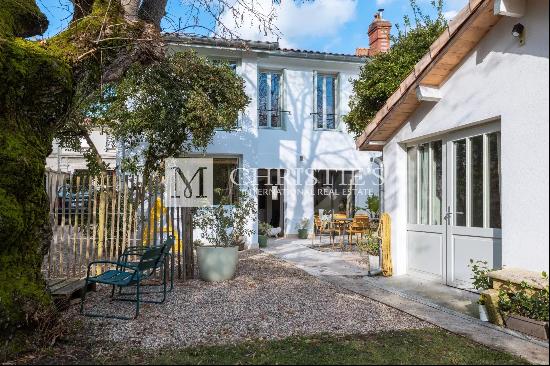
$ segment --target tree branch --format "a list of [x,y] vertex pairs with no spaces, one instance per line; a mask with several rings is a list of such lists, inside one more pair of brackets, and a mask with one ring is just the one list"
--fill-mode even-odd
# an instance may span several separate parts
[[72,22],[76,21],[90,14],[91,14],[92,7],[94,2],[94,0],[70,0],[73,2],[74,8]]

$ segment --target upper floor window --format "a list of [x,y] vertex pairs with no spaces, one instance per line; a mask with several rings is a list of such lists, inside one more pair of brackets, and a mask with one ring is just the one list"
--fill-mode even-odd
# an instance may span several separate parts
[[259,73],[258,88],[258,119],[260,127],[271,128],[283,128],[283,122],[282,113],[284,108],[282,108],[283,92],[283,72],[279,71],[263,71]]
[[315,94],[314,113],[313,112],[315,128],[320,129],[335,130],[338,126],[338,75],[332,74],[314,73],[314,90]]

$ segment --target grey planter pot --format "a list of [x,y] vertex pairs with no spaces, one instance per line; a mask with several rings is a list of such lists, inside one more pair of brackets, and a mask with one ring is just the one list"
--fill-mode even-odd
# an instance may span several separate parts
[[548,322],[538,321],[514,314],[508,314],[505,318],[505,323],[507,328],[541,339],[547,341],[548,339]]
[[218,282],[232,279],[235,275],[238,263],[238,247],[211,247],[206,246],[202,247],[198,247],[197,251],[199,275],[202,280],[210,282]]

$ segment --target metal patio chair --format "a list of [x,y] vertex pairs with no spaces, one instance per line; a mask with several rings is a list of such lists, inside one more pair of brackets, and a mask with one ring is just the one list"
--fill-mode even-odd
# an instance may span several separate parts
[[[81,303],[80,313],[87,316],[96,317],[113,318],[125,320],[136,319],[139,315],[140,303],[153,303],[160,304],[165,301],[167,289],[166,270],[163,270],[163,265],[174,242],[173,238],[168,238],[162,245],[158,246],[144,247],[144,249],[131,254],[132,255],[140,258],[138,262],[116,261],[111,261],[103,260],[91,262],[88,266],[87,276],[85,282]],[[111,296],[113,300],[122,301],[130,301],[136,303],[136,310],[133,318],[127,317],[113,316],[89,313],[84,313],[84,305],[88,284],[97,283],[113,286]],[[143,300],[139,297],[142,295],[141,288],[143,281],[154,276],[157,270],[162,270],[163,282],[163,295],[162,300],[158,301],[150,300]],[[136,290],[135,294],[135,298],[114,298],[116,288],[131,287],[135,286]],[[91,270],[93,266],[106,264],[114,267],[117,269],[110,269],[96,276],[90,276]]]

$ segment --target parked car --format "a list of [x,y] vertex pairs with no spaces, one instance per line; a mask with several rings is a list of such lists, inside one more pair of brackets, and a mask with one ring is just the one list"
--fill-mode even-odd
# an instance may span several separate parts
[[87,218],[90,195],[88,191],[82,189],[74,193],[69,185],[64,185],[58,188],[56,201],[57,219],[57,223],[59,226],[62,222],[63,216],[65,217],[65,223],[68,224],[75,223],[77,214],[80,221],[83,217],[86,221]]

